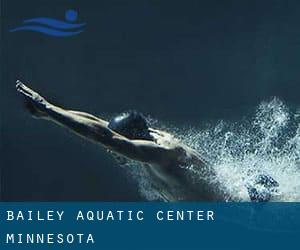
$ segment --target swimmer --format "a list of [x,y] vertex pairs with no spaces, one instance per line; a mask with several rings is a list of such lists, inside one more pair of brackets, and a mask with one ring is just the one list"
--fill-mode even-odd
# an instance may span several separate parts
[[[231,199],[219,187],[215,171],[201,156],[198,152],[184,144],[167,132],[149,127],[147,119],[141,114],[137,112],[127,112],[123,113],[109,121],[107,121],[93,115],[83,112],[65,109],[51,104],[47,100],[18,80],[16,86],[17,91],[25,97],[27,107],[34,117],[52,121],[66,127],[77,134],[87,139],[103,145],[108,150],[126,159],[140,162],[152,176],[153,185],[160,190],[162,199],[167,201],[186,200],[223,201]],[[189,168],[191,166],[196,167],[206,177],[196,181],[191,179]]]

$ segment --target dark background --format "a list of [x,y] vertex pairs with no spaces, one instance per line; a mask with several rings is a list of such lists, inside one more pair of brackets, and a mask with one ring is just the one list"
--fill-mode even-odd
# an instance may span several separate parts
[[[51,101],[64,107],[86,111],[106,118],[123,110],[136,109],[175,126],[197,125],[204,121],[240,117],[263,100],[275,96],[295,105],[299,104],[300,76],[300,2],[283,0],[261,1],[224,1],[148,1],[144,0],[132,1],[69,1],[63,0],[39,1],[1,0],[1,196],[2,200],[141,200],[135,184],[102,148],[83,140],[48,122],[31,119],[24,110],[21,100],[15,91],[15,80],[20,79],[38,91]],[[21,24],[22,20],[40,16],[63,19],[66,9],[76,9],[79,14],[79,22],[87,22],[86,30],[76,37],[56,38],[33,32],[23,32],[9,33],[8,30]]]

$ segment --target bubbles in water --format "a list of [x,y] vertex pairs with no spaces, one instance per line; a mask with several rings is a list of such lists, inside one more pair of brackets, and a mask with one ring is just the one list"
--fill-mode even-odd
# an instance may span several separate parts
[[[176,136],[189,146],[197,150],[209,164],[213,166],[217,174],[220,191],[226,193],[228,199],[232,199],[238,201],[250,201],[246,187],[246,183],[250,182],[259,174],[267,174],[274,178],[279,184],[279,194],[272,200],[281,201],[300,201],[300,169],[299,165],[300,153],[300,128],[299,124],[300,114],[299,110],[293,113],[288,108],[282,101],[277,98],[273,98],[272,100],[263,102],[259,105],[254,115],[247,119],[243,119],[239,122],[231,122],[221,121],[203,130],[192,129],[183,131],[176,129]],[[139,184],[140,190],[148,199],[156,199],[160,192],[152,186],[149,175],[141,168],[132,168],[132,172]],[[201,174],[191,168],[190,170],[194,180]]]

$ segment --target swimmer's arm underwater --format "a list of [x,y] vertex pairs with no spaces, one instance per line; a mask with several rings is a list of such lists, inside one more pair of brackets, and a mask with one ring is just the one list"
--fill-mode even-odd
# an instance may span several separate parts
[[17,81],[16,90],[23,95],[31,107],[37,117],[53,121],[61,125],[70,129],[81,136],[96,142],[100,143],[111,150],[123,155],[128,158],[148,163],[161,164],[165,161],[169,161],[171,156],[173,156],[172,149],[162,147],[151,141],[139,140],[130,140],[125,137],[120,135],[108,128],[108,122],[92,115],[82,112],[63,109],[48,102],[48,101],[19,81]]

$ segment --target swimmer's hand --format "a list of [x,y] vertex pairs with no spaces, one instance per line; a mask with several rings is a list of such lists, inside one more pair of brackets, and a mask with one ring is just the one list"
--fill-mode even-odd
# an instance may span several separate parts
[[28,87],[19,80],[17,80],[16,83],[16,89],[25,99],[25,103],[26,107],[28,110],[34,117],[39,118],[47,116],[46,112],[45,111],[47,107],[49,104],[44,98],[34,91]]

